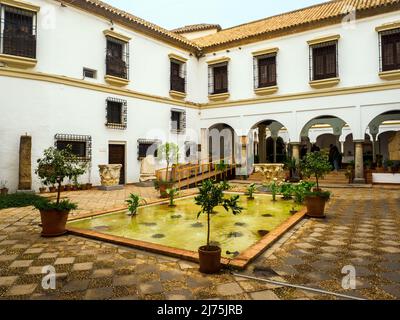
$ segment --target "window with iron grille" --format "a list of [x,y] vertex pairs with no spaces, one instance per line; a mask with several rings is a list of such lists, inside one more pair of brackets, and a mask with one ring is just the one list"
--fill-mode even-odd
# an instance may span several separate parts
[[185,110],[177,109],[172,109],[171,112],[171,132],[182,134],[180,133],[185,133],[186,125],[186,112]]
[[55,147],[60,150],[67,148],[67,146],[71,146],[73,152],[80,160],[85,161],[90,161],[91,157],[91,150],[92,146],[91,143],[92,141],[91,136],[85,135],[61,134],[55,134]]
[[310,80],[320,80],[338,77],[338,41],[331,41],[329,42],[323,43],[310,46]]
[[12,7],[4,5],[0,5],[0,53],[36,59],[36,13],[30,11]]
[[149,155],[154,155],[152,156],[157,157],[157,150],[162,141],[158,140],[144,139],[140,139],[137,141],[138,147],[138,160],[141,160],[145,158]]
[[184,93],[186,92],[185,88],[186,72],[185,64],[176,60],[172,59],[170,61],[170,90]]
[[228,64],[226,63],[221,63],[223,64],[210,65],[209,68],[209,94],[214,94],[227,93],[228,91]]
[[128,62],[129,60],[128,43],[122,41],[111,37],[106,37],[107,41],[106,58],[106,75],[112,76],[125,79],[128,79],[129,73],[129,66]]
[[128,101],[114,98],[107,98],[106,103],[106,126],[110,128],[117,129],[127,129],[127,102]]
[[276,59],[276,53],[266,55],[258,56],[254,56],[254,87],[255,89],[273,86],[277,85]]
[[381,59],[380,64],[380,71],[385,71],[400,70],[400,28],[396,29],[385,31],[380,33],[380,55]]

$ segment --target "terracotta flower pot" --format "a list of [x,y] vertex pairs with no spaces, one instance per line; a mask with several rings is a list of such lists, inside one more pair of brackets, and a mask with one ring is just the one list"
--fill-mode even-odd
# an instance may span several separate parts
[[215,246],[203,246],[198,249],[200,269],[198,270],[202,273],[209,274],[213,274],[218,273],[221,269],[221,250],[219,247]]
[[161,198],[168,198],[168,194],[166,192],[167,189],[171,189],[173,187],[174,183],[172,182],[170,183],[161,183],[159,187],[160,194]]
[[86,186],[87,190],[91,190],[92,188],[92,184],[91,183],[87,183]]
[[53,193],[56,192],[56,187],[49,187],[49,192]]
[[54,237],[62,235],[67,232],[65,228],[69,212],[62,212],[54,210],[40,210],[42,226],[42,231],[41,235],[44,237]]
[[71,191],[71,187],[72,189],[71,185],[65,185],[64,187],[64,191]]
[[42,194],[46,192],[46,188],[44,187],[40,187],[39,190],[40,193]]
[[0,194],[3,195],[7,195],[8,193],[8,188],[3,188],[1,189],[0,190]]
[[326,201],[326,199],[322,197],[318,196],[307,196],[305,197],[305,201],[307,208],[307,215],[311,217],[318,218],[325,218],[325,213],[324,213]]

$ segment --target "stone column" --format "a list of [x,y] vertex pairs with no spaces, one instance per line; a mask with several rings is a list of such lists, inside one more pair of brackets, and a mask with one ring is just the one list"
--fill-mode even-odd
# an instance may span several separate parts
[[377,135],[376,134],[372,134],[372,147],[373,159],[373,163],[376,163],[377,148],[377,138],[376,140]]
[[241,155],[241,159],[240,164],[236,173],[238,173],[236,174],[242,177],[240,178],[246,179],[248,175],[247,168],[248,161],[247,156],[248,158],[247,149],[248,137],[246,136],[240,136]]
[[209,149],[208,142],[209,144],[208,129],[206,128],[202,128],[201,131],[201,139],[200,144],[201,142],[200,148],[201,148],[200,152],[200,156],[199,163],[201,164],[205,164],[209,162]]
[[345,142],[344,141],[340,141],[340,151],[343,155],[344,153],[344,146]]
[[273,141],[273,162],[276,163],[277,163],[277,137],[275,136],[272,137]]
[[266,144],[266,125],[260,124],[258,127],[259,134],[258,139],[259,137],[259,147],[258,152],[259,150],[259,155],[260,163],[267,163]]
[[31,151],[32,141],[31,136],[25,135],[26,136],[21,136],[20,140],[19,159],[19,178],[18,191],[31,191],[32,184],[31,167]]
[[361,183],[359,184],[365,183],[364,173],[363,158],[363,145],[364,141],[362,140],[356,140],[354,141],[355,147],[355,176],[354,183]]
[[293,142],[291,143],[292,147],[292,157],[297,160],[296,161],[298,164],[300,161],[300,142]]

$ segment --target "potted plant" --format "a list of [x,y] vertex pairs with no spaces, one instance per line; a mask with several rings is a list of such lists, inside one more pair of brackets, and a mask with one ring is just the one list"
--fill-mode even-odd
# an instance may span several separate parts
[[66,183],[64,187],[64,191],[70,191],[72,190],[72,186],[71,179],[68,179],[68,183],[67,184]]
[[41,182],[41,187],[39,187],[39,192],[42,194],[46,192],[46,188],[44,182]]
[[391,160],[386,160],[385,163],[385,165],[388,171],[391,172],[393,171],[394,162]]
[[214,207],[221,206],[227,211],[231,211],[234,215],[239,214],[243,209],[238,205],[239,195],[234,195],[229,198],[225,198],[220,184],[215,184],[210,180],[205,180],[199,188],[199,195],[195,197],[195,201],[201,208],[197,216],[198,219],[201,214],[207,214],[207,244],[198,249],[199,256],[200,272],[208,274],[211,274],[219,272],[221,268],[221,247],[210,245],[210,230],[211,216],[214,211]]
[[264,184],[264,188],[265,187],[271,192],[272,196],[272,201],[276,202],[276,197],[280,189],[280,187],[278,183],[277,184],[278,179],[276,178],[274,178],[270,184]]
[[0,194],[3,195],[7,195],[8,193],[7,182],[6,180],[2,180],[1,182],[0,180]]
[[175,197],[179,195],[179,190],[175,188],[171,188],[173,189],[167,189],[166,192],[169,198],[169,207],[174,207],[176,206],[174,202],[175,198]]
[[158,179],[154,181],[154,185],[156,189],[160,191],[161,198],[168,198],[168,195],[165,190],[173,188],[175,182],[172,175],[170,171],[170,166],[174,161],[178,162],[179,158],[179,147],[175,143],[167,142],[159,147],[157,150],[157,157],[159,161],[166,160],[166,166],[165,173],[166,174],[162,175],[163,171],[161,171],[161,175]]
[[35,172],[42,180],[47,185],[58,185],[57,192],[57,198],[55,202],[45,199],[38,201],[33,205],[40,211],[42,224],[42,236],[47,237],[59,236],[66,233],[65,225],[70,211],[77,208],[77,205],[67,200],[60,201],[61,189],[62,183],[65,178],[69,178],[83,174],[86,171],[84,167],[73,153],[71,147],[67,146],[64,150],[58,150],[57,148],[51,147],[45,150],[43,157],[37,160],[38,166]]
[[322,191],[319,185],[319,180],[323,178],[327,173],[331,172],[332,168],[328,156],[325,152],[321,151],[317,151],[312,153],[308,153],[304,158],[301,163],[302,171],[304,176],[309,177],[313,176],[316,181],[316,188],[312,191],[307,192],[305,195],[305,200],[307,208],[307,212],[308,216],[322,218],[326,216],[324,212],[326,203],[330,196],[330,192]]
[[254,193],[256,192],[257,188],[255,183],[250,184],[246,189],[246,193],[245,194],[249,200],[254,200]]
[[228,181],[224,180],[220,182],[220,185],[223,191],[227,191],[231,189],[232,189],[232,187],[229,183]]
[[129,199],[125,201],[128,205],[128,215],[129,215],[133,216],[137,214],[137,210],[140,205],[142,205],[147,204],[146,200],[139,196],[140,195],[135,194],[131,193],[133,194],[130,194]]
[[294,198],[294,202],[298,204],[302,204],[304,202],[305,196],[308,192],[310,192],[315,185],[317,185],[313,182],[307,181],[300,181],[298,184],[292,185],[292,190]]

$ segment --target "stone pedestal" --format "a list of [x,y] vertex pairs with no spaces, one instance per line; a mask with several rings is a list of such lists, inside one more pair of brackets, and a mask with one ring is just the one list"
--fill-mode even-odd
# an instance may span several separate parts
[[258,174],[258,172],[262,174],[265,182],[267,183],[271,183],[275,178],[279,181],[285,180],[284,179],[284,164],[254,164],[254,172]]
[[362,184],[365,183],[364,173],[363,158],[363,145],[364,141],[354,141],[355,145],[355,174],[354,183]]
[[111,164],[107,165],[99,165],[99,172],[101,180],[101,185],[98,189],[108,191],[123,189],[123,185],[119,185],[120,173],[122,166],[121,164]]
[[32,179],[31,172],[31,152],[32,140],[31,136],[25,135],[26,136],[21,136],[20,140],[19,159],[19,176],[18,191],[25,192],[31,192]]
[[297,160],[296,161],[298,164],[300,161],[300,143],[291,143],[292,147],[292,157]]

